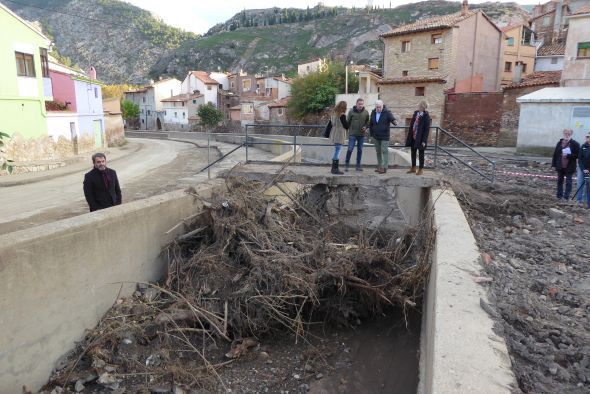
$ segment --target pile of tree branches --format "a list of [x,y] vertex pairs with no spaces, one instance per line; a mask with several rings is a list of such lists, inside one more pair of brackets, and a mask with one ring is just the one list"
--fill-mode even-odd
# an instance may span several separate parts
[[[264,193],[268,185],[229,177],[226,190],[208,201],[204,211],[189,219],[185,234],[179,237],[164,250],[169,260],[168,273],[162,283],[142,286],[135,296],[118,302],[95,330],[89,333],[68,366],[54,377],[53,383],[72,385],[80,379],[81,364],[92,368],[98,379],[106,373],[133,376],[150,373],[153,379],[169,379],[190,386],[196,385],[204,374],[214,372],[217,366],[208,361],[204,343],[224,341],[234,344],[226,357],[235,358],[266,334],[290,332],[293,338],[305,338],[309,324],[318,322],[341,325],[351,324],[378,314],[390,307],[413,308],[420,305],[429,269],[430,251],[434,241],[434,233],[428,220],[415,227],[395,233],[360,228],[354,232],[342,226],[338,218],[329,216],[323,206],[333,193],[312,197],[304,190],[295,195],[282,187],[289,199],[282,200]],[[196,359],[201,361],[196,365],[187,361]],[[110,373],[105,366],[113,366]]]

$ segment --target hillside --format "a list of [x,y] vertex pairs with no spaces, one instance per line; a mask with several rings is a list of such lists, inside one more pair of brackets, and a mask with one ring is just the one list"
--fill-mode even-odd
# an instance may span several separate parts
[[[183,75],[190,69],[214,70],[219,66],[224,70],[234,70],[243,69],[249,72],[263,71],[291,73],[296,71],[296,63],[318,56],[371,64],[380,64],[382,60],[382,43],[378,40],[378,36],[396,26],[433,16],[458,12],[462,3],[436,0],[403,5],[392,9],[375,10],[316,7],[310,10],[283,9],[249,10],[239,13],[227,21],[212,28],[203,38],[185,43],[168,56],[164,56],[152,70],[152,76],[164,74]],[[515,3],[484,3],[477,5],[501,27],[527,18],[528,14]],[[285,14],[292,16],[294,12],[312,16],[311,20],[299,22],[300,16],[295,16],[298,22],[277,24]],[[243,27],[245,23],[251,27]]]
[[[188,70],[244,70],[250,72],[261,72],[294,74],[297,63],[318,56],[370,64],[381,64],[382,44],[377,37],[395,26],[432,16],[452,13],[460,10],[460,2],[441,1],[437,0],[403,5],[395,8],[376,10],[317,7],[310,9],[280,9],[244,10],[225,22],[217,25],[202,37],[169,26],[147,11],[124,2],[115,0],[1,0],[25,19],[40,22],[45,32],[52,37],[60,54],[84,69],[93,64],[102,80],[109,83],[144,83],[149,79],[164,75],[183,78]],[[471,7],[483,9],[500,27],[526,17],[527,13],[515,3],[483,3]]]
[[162,57],[170,53],[185,41],[197,39],[197,35],[166,25],[149,12],[133,5],[116,0],[0,0],[8,7],[26,20],[40,22],[45,34],[51,38],[61,58],[66,62],[70,61],[84,69],[92,65],[97,69],[99,79],[108,83],[145,83],[152,66]]

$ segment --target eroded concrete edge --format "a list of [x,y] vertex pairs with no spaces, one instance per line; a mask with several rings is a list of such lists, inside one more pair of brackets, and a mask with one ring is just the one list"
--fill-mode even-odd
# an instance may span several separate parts
[[492,320],[480,306],[480,298],[487,300],[485,288],[475,282],[474,277],[479,276],[480,267],[478,247],[465,216],[453,192],[449,190],[432,189],[429,204],[434,210],[433,222],[437,230],[437,235],[433,260],[424,309],[421,348],[419,393],[488,393],[493,394],[510,393],[517,385],[504,339],[494,333]]

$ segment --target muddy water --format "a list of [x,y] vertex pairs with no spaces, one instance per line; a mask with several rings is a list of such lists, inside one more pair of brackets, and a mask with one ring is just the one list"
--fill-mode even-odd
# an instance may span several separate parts
[[315,394],[342,393],[394,393],[399,394],[416,393],[418,382],[419,347],[421,318],[416,312],[407,316],[407,328],[402,313],[396,313],[387,317],[383,317],[364,323],[353,330],[348,330],[337,332],[337,338],[342,345],[342,350],[335,358],[331,364],[334,369],[330,375],[317,380],[310,385],[310,392]]

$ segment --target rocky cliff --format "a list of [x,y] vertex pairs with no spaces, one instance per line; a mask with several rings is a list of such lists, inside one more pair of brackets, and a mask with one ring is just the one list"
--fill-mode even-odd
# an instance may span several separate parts
[[[460,9],[460,2],[428,1],[403,5],[392,9],[354,9],[323,7],[308,9],[280,9],[244,10],[225,22],[217,25],[202,37],[168,26],[147,11],[117,0],[7,0],[7,5],[25,19],[39,21],[47,33],[52,37],[60,54],[83,68],[93,65],[98,70],[99,78],[108,83],[140,83],[159,76],[174,76],[183,78],[188,70],[244,70],[250,72],[295,73],[297,63],[316,57],[324,57],[357,63],[380,64],[382,57],[382,45],[377,36],[396,26],[427,17],[455,12]],[[483,9],[500,27],[527,18],[528,14],[515,3],[485,3],[472,6]]]

